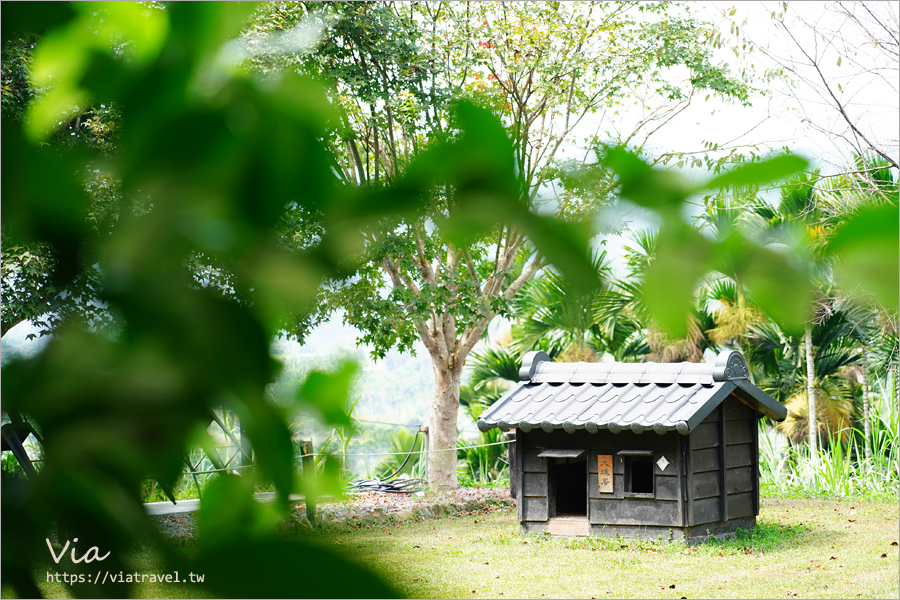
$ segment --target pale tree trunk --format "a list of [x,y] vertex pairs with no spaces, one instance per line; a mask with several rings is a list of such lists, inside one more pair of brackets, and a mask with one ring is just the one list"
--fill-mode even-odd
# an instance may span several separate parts
[[898,395],[898,385],[900,385],[900,358],[899,356],[895,363],[894,377],[893,386],[893,399],[896,404],[898,409],[900,409],[900,395]]
[[[417,333],[431,356],[435,380],[435,386],[429,430],[428,478],[431,486],[441,489],[455,489],[458,485],[456,466],[457,424],[462,369],[469,354],[497,312],[490,307],[490,301],[497,299],[510,300],[545,263],[541,257],[535,256],[511,283],[503,285],[519,249],[526,239],[518,232],[510,231],[503,249],[498,245],[493,273],[482,283],[466,252],[449,247],[443,264],[428,261],[425,255],[425,243],[417,231],[418,252],[414,262],[417,274],[424,283],[437,286],[439,278],[436,274],[441,270],[452,275],[457,274],[462,263],[476,285],[482,306],[482,317],[462,332],[458,332],[455,318],[451,312],[432,307],[429,316],[414,323]],[[420,286],[390,258],[384,258],[383,266],[394,287],[415,294],[420,294]],[[444,284],[452,295],[459,291],[450,277],[451,283]]]
[[815,376],[813,350],[811,328],[811,324],[807,324],[805,330],[805,347],[807,379],[808,411],[808,426],[810,455],[814,465],[818,459],[818,430],[816,414],[815,397]]
[[867,349],[863,344],[861,359],[863,412],[864,452],[867,466],[867,470],[871,468],[871,435],[870,412],[870,388],[868,378]]
[[430,484],[441,489],[453,489],[458,487],[456,464],[457,423],[459,410],[460,383],[462,366],[433,356],[432,360],[435,382],[435,386],[429,428],[429,443],[428,468]]

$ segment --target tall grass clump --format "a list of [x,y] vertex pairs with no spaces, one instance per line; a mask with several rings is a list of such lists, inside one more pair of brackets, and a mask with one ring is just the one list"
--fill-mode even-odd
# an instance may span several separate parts
[[763,489],[779,495],[801,495],[858,496],[896,500],[900,489],[900,430],[898,424],[900,413],[894,395],[885,392],[877,395],[871,409],[871,434],[868,440],[859,428],[849,428],[849,436],[844,435],[844,430],[830,433],[821,446],[816,460],[812,460],[807,445],[792,445],[765,423],[760,423],[760,478]]
[[[468,487],[508,487],[509,475],[508,454],[506,440],[506,434],[496,427],[485,432],[480,432],[475,441],[471,442],[460,438],[458,442],[457,454],[458,464],[457,473],[459,484]],[[478,415],[488,406],[477,402],[471,402],[463,408],[473,421],[477,421]]]

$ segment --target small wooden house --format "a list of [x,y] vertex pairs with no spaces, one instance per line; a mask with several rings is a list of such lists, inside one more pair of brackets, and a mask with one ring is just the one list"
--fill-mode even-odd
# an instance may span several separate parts
[[528,352],[520,370],[520,383],[486,410],[477,421],[479,429],[516,430],[514,478],[519,521],[523,532],[548,532],[552,535],[588,535],[695,540],[754,526],[759,509],[758,419],[764,415],[781,422],[786,416],[786,408],[751,383],[743,357],[736,351],[721,352],[715,363],[555,363],[543,352]]

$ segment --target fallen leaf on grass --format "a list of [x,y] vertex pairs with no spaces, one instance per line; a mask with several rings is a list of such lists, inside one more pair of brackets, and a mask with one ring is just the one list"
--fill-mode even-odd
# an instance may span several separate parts
[[887,554],[886,553],[882,553],[884,554],[881,554],[880,558],[887,558]]
[[830,560],[834,560],[837,558],[834,556],[832,556],[828,559]]
[[898,546],[898,542],[897,541],[893,541],[892,543],[891,541],[891,546]]

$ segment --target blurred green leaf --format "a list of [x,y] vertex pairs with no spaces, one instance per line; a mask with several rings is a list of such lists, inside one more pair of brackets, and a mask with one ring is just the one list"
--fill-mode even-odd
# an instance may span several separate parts
[[252,477],[248,475],[233,475],[227,474],[215,478],[206,486],[198,515],[198,545],[202,550],[213,549],[236,540],[260,539],[272,533],[282,520],[275,504],[260,502],[253,497],[254,489]]
[[694,305],[694,293],[700,280],[709,269],[714,249],[711,243],[698,232],[686,226],[677,226],[671,225],[660,232],[655,258],[647,270],[642,289],[643,299],[658,326],[672,337],[685,337],[688,316],[692,313]]
[[518,220],[522,229],[542,255],[563,274],[577,293],[586,293],[600,286],[601,280],[589,253],[590,241],[594,233],[590,223],[563,221],[559,219],[526,213]]
[[604,164],[616,173],[620,186],[621,196],[647,208],[659,208],[676,207],[694,191],[688,181],[675,171],[669,170],[653,169],[648,164],[632,153],[620,148],[610,148],[605,153]]
[[707,182],[701,189],[715,189],[733,186],[741,186],[776,182],[796,174],[809,167],[809,162],[800,156],[792,154],[782,154],[761,161],[744,164],[734,168],[726,173]]
[[282,508],[287,508],[289,495],[294,491],[296,478],[293,457],[293,447],[292,436],[282,412],[273,406],[259,402],[251,404],[237,413],[242,417],[243,428],[250,438],[260,474],[268,481],[275,485]]
[[58,252],[59,267],[52,277],[71,278],[78,269],[84,251],[82,241],[88,232],[85,222],[88,212],[89,200],[77,178],[80,161],[85,157],[74,151],[55,151],[37,148],[25,141],[18,126],[4,118],[2,126],[2,165],[7,176],[2,178],[3,218],[4,232],[14,243],[49,242]]
[[[34,50],[32,74],[36,86],[46,88],[46,93],[38,95],[27,109],[26,132],[32,141],[44,140],[64,123],[86,107],[91,98],[82,81],[83,76],[90,71],[94,86],[107,89],[118,84],[117,78],[125,75],[118,70],[112,78],[109,67],[116,55],[116,46],[128,42],[128,60],[137,65],[147,63],[157,56],[167,36],[169,20],[161,11],[130,2],[79,2],[72,4],[79,17],[42,38]],[[100,55],[107,55],[107,64],[94,58]]]
[[[221,597],[232,598],[268,597],[275,598],[390,598],[399,597],[400,593],[366,570],[319,545],[307,544],[294,540],[269,538],[263,539],[235,540],[215,546],[204,552],[193,566],[193,572],[205,574],[204,584]],[[261,590],[259,581],[269,582],[265,589]]]
[[898,224],[900,217],[899,207],[895,204],[875,207],[861,212],[838,229],[829,245],[829,251],[839,257],[837,272],[847,289],[853,290],[858,287],[874,294],[888,309],[898,310],[898,288],[900,288],[898,258],[900,251],[898,240]]
[[516,173],[512,144],[498,120],[485,109],[463,102],[457,106],[455,115],[460,131],[459,137],[451,142],[436,145],[421,153],[408,168],[401,187],[409,187],[424,195],[436,187],[448,185],[453,187],[453,205],[449,208],[446,218],[437,217],[442,233],[460,248],[467,245],[501,221],[518,220],[528,210],[523,187]]
[[312,370],[298,389],[297,400],[317,408],[327,423],[338,426],[349,426],[351,422],[347,412],[348,408],[347,403],[354,380],[359,370],[358,364],[351,360],[345,360],[333,371],[329,372],[318,370]]
[[754,302],[788,331],[795,332],[802,331],[803,325],[809,318],[812,306],[813,290],[809,271],[803,268],[804,263],[796,254],[796,249],[777,250],[773,247],[762,247],[749,241],[738,232],[733,232],[721,242],[719,252],[723,264],[716,268],[740,281]]
[[316,292],[326,272],[324,266],[310,260],[278,251],[272,251],[264,254],[252,262],[248,270],[252,274],[257,302],[257,311],[273,331],[290,315],[309,309],[316,296]]
[[116,45],[128,42],[129,59],[139,65],[153,59],[159,52],[168,34],[169,20],[161,11],[148,8],[136,2],[120,2],[86,1],[72,4],[82,17],[81,26],[91,28],[91,43],[112,50]]
[[63,25],[71,20],[76,14],[72,4],[68,2],[54,2],[41,7],[41,10],[35,10],[34,5],[27,3],[10,2],[0,7],[2,14],[0,21],[0,28],[2,28],[2,39],[6,41],[18,36],[31,33],[39,35],[43,35],[49,30]]
[[343,483],[341,471],[342,465],[342,457],[332,455],[312,457],[312,463],[316,468],[304,469],[302,475],[299,479],[296,490],[306,498],[320,498],[324,496],[330,496],[334,499],[345,497],[346,491]]

